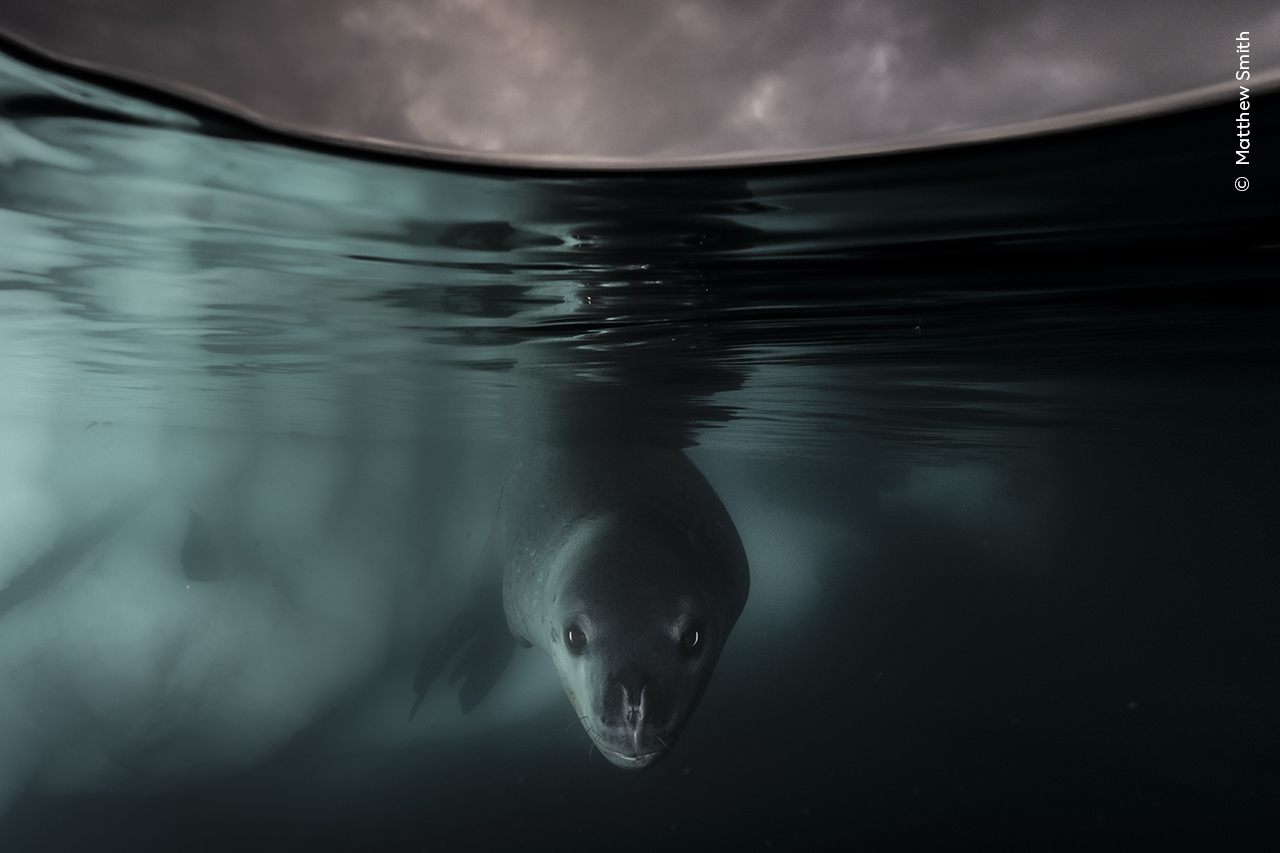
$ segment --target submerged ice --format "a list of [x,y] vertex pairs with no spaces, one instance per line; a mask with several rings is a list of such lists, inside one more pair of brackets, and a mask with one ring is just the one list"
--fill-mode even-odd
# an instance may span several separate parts
[[[4,442],[22,461],[4,466],[11,502],[28,506],[3,518],[5,591],[42,572],[49,576],[0,614],[0,788],[9,798],[29,782],[49,793],[111,787],[148,789],[171,781],[244,768],[270,754],[386,666],[394,648],[411,642],[448,600],[450,577],[434,564],[449,557],[440,527],[465,528],[466,500],[431,508],[413,500],[405,486],[417,490],[412,449],[361,448],[358,462],[331,444],[298,437],[228,437],[109,426],[78,435],[8,425]],[[459,499],[466,485],[450,489]]]

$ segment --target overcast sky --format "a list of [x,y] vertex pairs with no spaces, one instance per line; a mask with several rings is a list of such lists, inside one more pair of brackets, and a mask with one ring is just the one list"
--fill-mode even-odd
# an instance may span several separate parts
[[338,135],[369,137],[394,143],[519,156],[669,158],[746,153],[770,157],[821,148],[918,139],[962,129],[986,128],[1122,104],[1210,85],[1234,83],[1236,35],[1251,31],[1253,68],[1280,68],[1280,5],[1272,0],[1073,0],[845,0],[841,2],[766,0],[301,0],[0,0],[0,27],[62,55],[220,95],[277,122]]

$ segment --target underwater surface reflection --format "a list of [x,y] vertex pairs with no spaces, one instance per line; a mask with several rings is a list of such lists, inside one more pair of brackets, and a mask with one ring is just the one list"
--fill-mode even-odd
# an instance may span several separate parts
[[[900,847],[969,839],[989,846],[1066,845],[1086,840],[1216,846],[1255,838],[1277,793],[1277,516],[1278,312],[1276,164],[1257,163],[1250,193],[1234,192],[1222,107],[1016,142],[790,167],[628,175],[449,169],[290,145],[230,121],[0,56],[0,810],[0,848],[18,850],[264,847],[398,849],[585,843],[815,847],[832,838]],[[593,751],[547,655],[519,648],[488,696],[463,714],[455,686],[436,684],[410,722],[418,662],[466,602],[509,466],[523,449],[607,442],[687,454],[726,506],[751,568],[751,593],[695,716],[661,765],[623,774]],[[1259,132],[1280,137],[1275,95],[1256,98]]]

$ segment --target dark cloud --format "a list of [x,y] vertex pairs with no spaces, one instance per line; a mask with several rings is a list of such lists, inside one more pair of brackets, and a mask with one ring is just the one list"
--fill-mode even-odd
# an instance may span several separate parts
[[1237,33],[1252,31],[1254,68],[1280,67],[1280,9],[1270,2],[1066,2],[1047,0],[780,2],[776,0],[663,0],[601,3],[594,0],[441,0],[217,0],[180,4],[162,0],[65,0],[60,3],[9,3],[0,13],[0,27],[61,54],[221,96],[273,121],[339,135],[410,145],[511,155],[652,158],[734,154],[779,155],[829,147],[873,144],[997,126],[1119,105],[1232,81]]

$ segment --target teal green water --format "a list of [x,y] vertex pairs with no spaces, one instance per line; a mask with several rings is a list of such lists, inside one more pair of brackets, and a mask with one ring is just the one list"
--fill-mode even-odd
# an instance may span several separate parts
[[[349,426],[352,393],[374,394],[381,404],[381,427],[412,433],[419,400],[440,382],[441,368],[452,361],[450,337],[469,324],[465,315],[420,320],[373,298],[381,290],[429,285],[432,279],[465,289],[500,283],[521,258],[505,258],[504,270],[484,269],[475,250],[413,240],[413,228],[445,230],[452,224],[513,219],[530,206],[523,188],[509,179],[462,176],[337,158],[267,143],[205,136],[191,117],[35,71],[5,58],[4,99],[60,98],[71,115],[34,116],[4,123],[3,231],[4,239],[3,343],[5,411],[13,415],[329,433]],[[455,360],[484,360],[484,352],[466,352]]]

